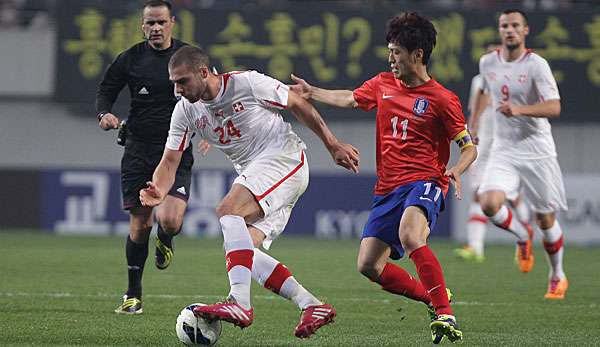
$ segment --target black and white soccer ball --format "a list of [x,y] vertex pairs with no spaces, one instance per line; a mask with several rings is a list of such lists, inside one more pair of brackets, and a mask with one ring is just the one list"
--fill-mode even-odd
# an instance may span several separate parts
[[176,333],[181,342],[188,346],[212,346],[217,342],[221,334],[222,328],[221,321],[217,320],[210,322],[204,319],[194,316],[193,309],[198,306],[206,306],[202,303],[195,303],[187,306],[182,310],[177,318],[176,327]]

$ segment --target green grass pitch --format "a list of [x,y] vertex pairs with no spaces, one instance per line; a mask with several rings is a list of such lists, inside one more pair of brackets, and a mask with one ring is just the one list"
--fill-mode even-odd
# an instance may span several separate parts
[[[58,236],[44,233],[0,232],[0,345],[5,346],[180,346],[174,328],[177,313],[186,305],[195,302],[213,303],[229,291],[221,241],[181,238],[175,240],[176,253],[173,264],[165,272],[154,268],[152,246],[146,266],[144,280],[144,314],[140,316],[122,316],[112,313],[126,288],[126,273],[123,237],[94,237]],[[566,247],[565,266],[571,287],[565,301],[547,301],[542,298],[546,288],[547,266],[543,251],[540,247],[535,248],[536,264],[531,274],[520,274],[513,261],[514,248],[509,246],[491,246],[487,248],[487,260],[482,264],[463,263],[455,259],[451,253],[456,244],[434,240],[431,245],[442,263],[448,285],[455,293],[454,310],[465,336],[463,345],[529,346],[556,345],[582,346],[600,344],[600,282],[598,249]],[[335,324],[325,327],[309,340],[299,340],[292,335],[300,313],[294,305],[255,285],[252,289],[255,318],[254,324],[243,331],[225,323],[219,346],[396,346],[431,345],[425,306],[383,291],[356,272],[355,263],[358,240],[326,241],[290,238],[285,236],[274,243],[270,253],[289,267],[299,281],[319,297],[333,304],[339,312]],[[403,259],[398,264],[415,273],[411,260]]]

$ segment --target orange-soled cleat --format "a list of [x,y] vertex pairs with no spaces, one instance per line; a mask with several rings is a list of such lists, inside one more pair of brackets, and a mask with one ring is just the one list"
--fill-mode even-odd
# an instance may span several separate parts
[[568,281],[565,277],[564,279],[552,279],[549,283],[547,292],[544,297],[546,299],[550,299],[561,300],[565,298],[566,292],[568,288]]

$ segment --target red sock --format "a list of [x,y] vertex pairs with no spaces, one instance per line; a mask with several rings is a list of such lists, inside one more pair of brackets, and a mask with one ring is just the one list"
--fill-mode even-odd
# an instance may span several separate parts
[[544,241],[543,244],[546,251],[549,255],[553,255],[556,253],[563,247],[564,239],[563,235],[561,235],[559,239],[555,242],[553,243]]
[[448,299],[446,289],[445,283],[441,267],[434,253],[426,246],[422,246],[411,253],[410,257],[415,264],[418,275],[421,282],[427,292],[431,297],[431,303],[435,308],[437,314],[444,314],[453,315]]
[[291,272],[282,264],[278,263],[264,284],[264,287],[268,289],[277,294],[279,293],[283,284],[288,278],[292,276]]
[[391,293],[404,296],[417,301],[420,301],[426,304],[431,304],[431,298],[421,283],[402,268],[392,263],[387,263],[384,268],[379,278],[376,282],[381,285],[383,289]]

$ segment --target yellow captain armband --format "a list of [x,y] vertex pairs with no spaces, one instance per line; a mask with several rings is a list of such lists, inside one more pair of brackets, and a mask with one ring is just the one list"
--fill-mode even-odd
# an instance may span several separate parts
[[474,146],[471,136],[467,129],[465,129],[456,135],[453,140],[455,141],[461,150],[468,147],[473,146]]

